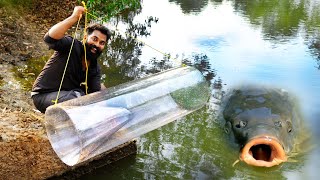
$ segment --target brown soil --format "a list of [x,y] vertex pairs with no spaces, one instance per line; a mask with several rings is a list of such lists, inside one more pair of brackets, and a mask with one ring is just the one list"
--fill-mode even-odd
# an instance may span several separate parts
[[[65,1],[59,0],[44,0],[40,1],[34,0],[31,8],[21,7],[0,7],[0,104],[0,179],[43,179],[66,172],[72,169],[62,163],[53,151],[47,138],[44,126],[44,115],[35,111],[30,96],[30,92],[23,91],[21,85],[15,79],[11,69],[15,66],[21,66],[28,60],[41,57],[48,54],[48,50],[42,40],[43,36],[51,26],[69,16],[77,2],[69,0]],[[127,152],[127,155],[137,150],[134,148]]]

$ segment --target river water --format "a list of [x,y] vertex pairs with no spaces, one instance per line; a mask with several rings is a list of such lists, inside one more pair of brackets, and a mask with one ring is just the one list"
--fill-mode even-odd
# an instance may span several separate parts
[[[256,83],[284,88],[295,94],[299,99],[305,118],[305,123],[310,126],[314,145],[312,149],[294,158],[295,162],[288,162],[276,167],[268,168],[262,168],[250,167],[242,163],[231,166],[238,158],[238,150],[232,146],[217,119],[215,110],[216,104],[213,97],[207,106],[185,117],[142,136],[138,140],[138,151],[136,155],[125,158],[109,166],[103,167],[81,178],[84,179],[234,179],[316,179],[320,168],[320,150],[318,142],[320,135],[320,108],[320,2],[315,0],[280,0],[254,1],[236,0],[232,1],[222,0],[145,0],[142,4],[142,9],[136,12],[132,12],[111,21],[109,25],[118,27],[112,42],[108,46],[108,52],[104,53],[102,62],[103,80],[107,87],[112,86],[172,67],[178,66],[182,62],[197,65],[212,83],[217,82],[220,89],[212,92],[226,91],[237,85],[245,83]],[[139,39],[147,45],[133,39],[129,36],[120,36],[124,32]],[[165,54],[171,54],[169,59]]]
[[[288,162],[274,168],[260,168],[250,167],[242,163],[231,166],[238,157],[238,150],[232,146],[217,120],[214,101],[210,101],[209,105],[185,117],[147,134],[139,138],[137,155],[131,156],[109,166],[101,168],[81,178],[112,179],[235,179],[241,178],[294,179],[315,179],[320,169],[320,150],[317,140],[320,136],[320,122],[318,118],[320,114],[320,39],[319,35],[320,25],[320,3],[316,1],[297,1],[285,0],[281,1],[273,0],[265,1],[183,0],[160,0],[156,1],[143,1],[141,12],[130,14],[127,18],[120,18],[109,24],[118,27],[114,41],[109,44],[108,51],[103,62],[104,80],[106,86],[111,86],[172,67],[177,66],[182,62],[199,65],[212,82],[222,81],[222,91],[226,91],[234,86],[245,83],[256,83],[280,87],[288,90],[298,96],[305,118],[305,123],[310,126],[315,146],[310,150],[294,158],[294,162]],[[124,31],[138,38],[146,44],[158,50],[157,51],[130,38],[119,38]],[[172,58],[168,59],[164,54],[170,54]],[[208,74],[215,75],[211,79]]]

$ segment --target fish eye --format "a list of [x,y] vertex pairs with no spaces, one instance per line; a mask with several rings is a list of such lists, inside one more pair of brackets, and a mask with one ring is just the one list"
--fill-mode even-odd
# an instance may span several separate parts
[[237,128],[242,128],[246,126],[247,124],[247,122],[241,120],[234,126]]

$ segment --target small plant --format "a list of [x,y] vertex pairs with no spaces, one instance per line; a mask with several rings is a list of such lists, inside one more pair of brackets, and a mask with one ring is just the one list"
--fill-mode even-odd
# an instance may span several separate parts
[[[133,10],[141,8],[141,0],[87,0],[86,5],[89,10],[89,12],[97,17],[101,18],[103,21],[107,21],[112,17],[114,17],[120,14],[129,9],[129,10]],[[91,13],[90,11],[91,9]]]

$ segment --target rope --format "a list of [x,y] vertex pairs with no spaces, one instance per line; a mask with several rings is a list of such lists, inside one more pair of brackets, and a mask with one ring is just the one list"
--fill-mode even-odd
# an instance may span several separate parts
[[84,5],[85,13],[85,21],[84,34],[82,44],[83,42],[84,51],[84,55],[86,70],[85,82],[83,82],[79,85],[85,85],[85,92],[87,96],[88,93],[88,86],[87,82],[88,76],[88,64],[87,59],[86,48],[85,41],[86,43],[87,33],[87,9],[86,5],[84,1],[82,1],[83,7]]
[[[52,102],[56,105],[58,103],[58,99],[61,91],[61,89],[65,75],[68,64],[72,50],[75,39],[76,33],[75,33],[72,41],[70,50],[68,56],[64,70],[60,84],[58,91],[57,96],[55,100],[52,100]],[[76,32],[77,31],[81,17],[79,17],[76,28]]]

